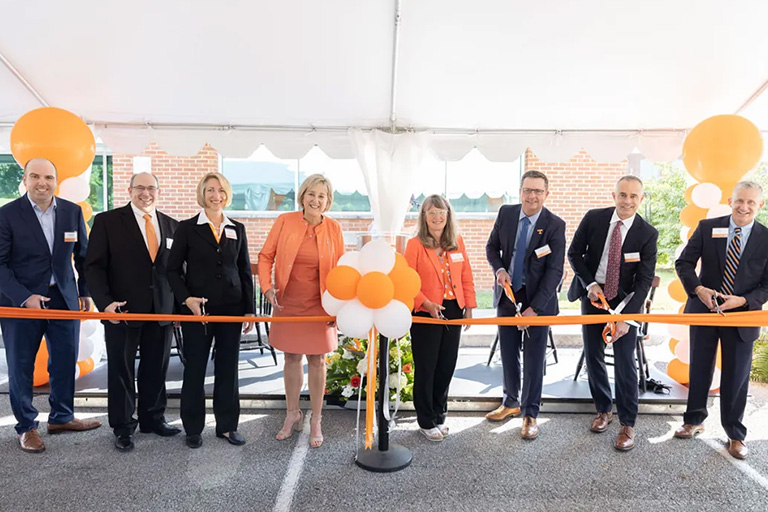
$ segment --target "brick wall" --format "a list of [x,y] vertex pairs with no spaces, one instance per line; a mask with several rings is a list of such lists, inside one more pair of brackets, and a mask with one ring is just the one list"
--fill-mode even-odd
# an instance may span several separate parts
[[[545,206],[566,220],[568,243],[582,216],[589,208],[612,205],[610,193],[616,181],[626,173],[626,161],[614,163],[597,163],[582,150],[567,162],[541,162],[532,151],[528,150],[526,154],[525,170],[535,169],[544,172],[550,179],[550,195]],[[153,142],[139,155],[152,157],[152,170],[161,182],[160,210],[178,219],[189,218],[199,210],[195,196],[195,188],[200,177],[205,173],[218,170],[218,155],[215,149],[207,144],[196,156],[182,157],[168,155]],[[478,289],[491,290],[493,277],[485,258],[485,244],[494,222],[493,218],[460,218],[459,231],[464,238]],[[133,170],[132,155],[116,155],[113,160],[114,205],[121,206],[130,200],[127,190]],[[251,255],[254,259],[265,240],[275,218],[244,218],[232,216],[246,225]],[[338,218],[344,232],[366,232],[371,218]],[[414,219],[407,219],[405,229],[411,231],[415,223]]]

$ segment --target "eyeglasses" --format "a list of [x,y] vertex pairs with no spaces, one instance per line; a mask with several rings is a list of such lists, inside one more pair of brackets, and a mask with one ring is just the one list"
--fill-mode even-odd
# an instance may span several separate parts
[[434,218],[442,217],[442,218],[446,217],[448,210],[442,209],[435,209],[426,212],[427,216]]
[[146,191],[152,193],[156,192],[159,188],[155,186],[144,186],[138,185],[140,186],[136,186],[132,187],[132,189],[140,193],[142,193]]
[[542,189],[521,188],[521,194],[523,195],[527,195],[534,194],[537,196],[541,196],[545,194],[546,190]]

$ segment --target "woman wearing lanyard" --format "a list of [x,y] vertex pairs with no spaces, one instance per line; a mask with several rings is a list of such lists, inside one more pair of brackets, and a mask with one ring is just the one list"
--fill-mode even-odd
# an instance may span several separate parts
[[[254,316],[253,286],[244,224],[228,219],[223,211],[232,201],[232,189],[227,179],[219,173],[207,173],[197,185],[197,202],[203,209],[199,214],[180,223],[173,240],[167,266],[168,279],[175,296],[189,314],[200,316],[204,314],[217,315]],[[239,401],[238,368],[240,336],[241,329],[247,334],[253,327],[253,322],[239,323],[217,323],[183,322],[182,327],[184,339],[185,364],[181,398],[181,418],[186,434],[186,443],[191,449],[202,446],[202,432],[205,420],[205,374],[212,343],[215,338],[213,410],[216,422],[216,435],[235,445],[242,445],[246,440],[237,432],[240,410]]]
[[[305,179],[298,191],[298,201],[303,210],[282,214],[277,218],[259,255],[258,271],[261,289],[272,305],[274,316],[327,316],[321,304],[321,297],[326,288],[325,279],[344,251],[344,242],[340,225],[334,220],[324,215],[333,204],[333,190],[330,181],[321,174],[313,174]],[[299,408],[299,397],[304,381],[302,358],[306,354],[309,370],[308,380],[312,413],[310,421],[309,445],[316,449],[322,445],[321,416],[326,380],[325,355],[338,347],[336,327],[323,321],[306,323],[273,323],[270,333],[270,345],[284,352],[284,380],[287,412],[283,427],[275,436],[279,440],[290,438],[293,432],[302,430],[304,416]],[[274,287],[272,279],[273,267],[275,276]]]
[[[451,319],[472,318],[472,311],[477,305],[471,268],[462,238],[457,235],[453,212],[449,202],[440,195],[431,195],[425,199],[420,209],[417,225],[419,234],[408,242],[404,256],[411,267],[417,271],[421,279],[421,289],[414,301],[416,316]],[[456,364],[461,333],[461,326],[433,325],[414,323],[411,328],[412,347],[414,362],[414,405],[422,434],[431,441],[441,441],[450,433],[445,424],[447,409],[448,389]]]

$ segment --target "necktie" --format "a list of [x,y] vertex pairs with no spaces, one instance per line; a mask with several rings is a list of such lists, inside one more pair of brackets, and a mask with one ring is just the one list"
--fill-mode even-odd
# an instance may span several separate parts
[[737,271],[739,263],[741,250],[741,228],[736,226],[734,235],[727,249],[726,256],[726,262],[724,272],[722,287],[722,293],[728,295],[733,295],[735,275]]
[[514,256],[512,280],[513,290],[516,291],[523,287],[524,262],[527,248],[528,238],[528,228],[530,221],[528,217],[524,217],[522,220],[518,238],[515,247],[515,252]]
[[622,222],[618,221],[612,233],[610,241],[606,274],[606,279],[604,293],[606,300],[614,299],[618,294],[619,276],[620,272],[622,240],[621,233],[621,228]]
[[148,214],[144,214],[143,218],[145,219],[145,228],[147,240],[147,244],[150,257],[153,262],[155,261],[158,250],[158,242],[156,232],[152,222],[151,221],[151,216]]

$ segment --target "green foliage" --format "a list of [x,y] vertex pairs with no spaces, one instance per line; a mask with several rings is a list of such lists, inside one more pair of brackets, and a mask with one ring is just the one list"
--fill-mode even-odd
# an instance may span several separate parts
[[14,199],[19,197],[18,187],[22,180],[23,171],[21,167],[15,163],[0,163],[0,198],[7,199]]
[[751,380],[764,383],[768,383],[768,335],[763,332],[755,343],[753,351],[753,358],[751,372],[750,376]]
[[681,226],[679,216],[682,209],[685,205],[686,175],[685,171],[670,164],[656,164],[660,172],[659,176],[645,182],[645,192],[646,196],[644,207],[641,207],[640,213],[659,231],[657,267],[671,267],[674,263],[674,251],[681,244],[680,233]]
[[[357,396],[357,387],[352,385],[352,381],[359,379],[364,371],[368,339],[342,337],[338,348],[327,357],[326,395],[338,402],[344,402],[353,396]],[[413,401],[413,357],[409,333],[397,342],[390,339],[389,363],[390,383],[390,399],[394,400],[397,387],[395,377],[398,373],[398,342],[400,347],[400,361],[402,365],[402,372],[400,376],[401,389],[400,396],[401,401]],[[362,399],[366,397],[365,383],[367,379],[363,378]]]

